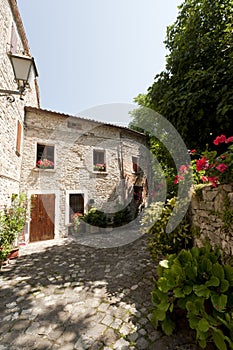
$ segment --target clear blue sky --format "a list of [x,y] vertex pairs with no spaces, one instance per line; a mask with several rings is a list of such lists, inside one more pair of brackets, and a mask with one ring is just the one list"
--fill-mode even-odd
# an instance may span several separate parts
[[[147,89],[153,82],[154,76],[165,68],[165,57],[167,53],[163,44],[166,34],[166,28],[175,21],[178,13],[177,6],[181,4],[182,0],[65,0],[18,0],[18,4],[27,34],[32,55],[35,59],[39,73],[39,82],[42,108],[75,115],[84,110],[95,106],[112,103],[133,103],[133,99],[140,93],[145,93]],[[117,122],[114,117],[108,116],[108,122]]]

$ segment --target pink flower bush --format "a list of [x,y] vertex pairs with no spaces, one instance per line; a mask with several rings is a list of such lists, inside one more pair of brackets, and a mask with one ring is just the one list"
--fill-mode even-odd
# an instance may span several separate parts
[[[199,158],[191,160],[191,164],[193,180],[194,184],[205,183],[210,183],[214,187],[221,183],[227,183],[233,181],[233,145],[229,145],[227,150],[223,154],[219,155],[217,151],[210,151],[207,149],[199,155]],[[185,176],[189,173],[190,165],[182,165],[180,167],[178,175],[175,177],[174,184],[177,184],[181,181],[185,181]],[[228,138],[224,135],[220,135],[215,138],[213,143],[216,147],[220,144],[228,144],[233,142],[233,136],[228,137]],[[196,157],[198,156],[196,149],[189,151],[189,154]]]

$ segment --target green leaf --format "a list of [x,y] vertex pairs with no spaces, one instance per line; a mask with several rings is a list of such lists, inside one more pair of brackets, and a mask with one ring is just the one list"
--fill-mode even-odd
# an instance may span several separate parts
[[187,264],[185,268],[186,280],[190,280],[195,281],[197,276],[197,266],[196,266],[192,264],[188,265]]
[[192,290],[193,290],[193,286],[189,285],[191,286],[187,285],[183,288],[183,290],[185,295],[187,295],[191,294]]
[[232,285],[233,287],[233,267],[229,265],[225,265],[224,267],[226,278],[229,282],[231,287]]
[[213,329],[213,339],[215,344],[219,350],[227,350],[227,347],[225,343],[224,336],[221,330],[214,328]]
[[227,291],[229,287],[229,282],[227,280],[223,279],[221,282],[220,292],[221,291],[223,293]]
[[168,292],[170,288],[168,283],[167,278],[163,277],[159,278],[159,279],[157,283],[158,289],[163,292],[166,293]]
[[187,302],[186,298],[182,298],[180,299],[179,299],[177,303],[178,307],[184,310],[186,308],[186,304]]
[[212,286],[215,287],[216,287],[220,285],[220,280],[215,276],[211,276],[210,280],[209,280],[204,284],[208,287]]
[[206,339],[200,339],[199,342],[200,347],[204,349],[206,348]]
[[224,270],[223,265],[222,267],[219,263],[215,263],[213,266],[213,275],[217,277],[220,280],[224,279]]
[[189,321],[189,325],[191,329],[196,329],[198,328],[198,324],[200,320],[198,316],[193,315],[188,317]]
[[165,317],[167,318],[162,322],[162,329],[166,335],[170,336],[170,334],[171,336],[175,328],[175,324],[169,317]]
[[220,312],[224,312],[225,309],[227,304],[227,299],[228,299],[227,295],[221,294],[223,295],[219,295],[216,293],[217,294],[212,294],[211,296],[211,300],[212,304],[216,310]]
[[198,258],[200,253],[200,249],[198,247],[194,247],[191,249],[191,253],[193,257],[197,259]]
[[204,257],[201,262],[200,267],[200,271],[204,273],[208,272],[211,273],[212,273],[212,268],[213,266],[211,260],[205,257]]
[[168,298],[167,293],[164,293],[162,292],[158,289],[154,289],[152,292],[152,302],[155,306],[161,302],[164,302],[168,300]]
[[157,306],[158,309],[163,311],[167,311],[170,305],[171,304],[167,301],[163,301],[165,302],[162,302],[159,304]]
[[202,318],[198,323],[198,329],[203,332],[206,333],[209,329],[210,326],[208,321],[206,320],[208,319]]
[[156,317],[159,321],[163,321],[166,317],[166,311],[162,310],[158,308],[153,311],[156,313]]
[[195,302],[188,301],[186,304],[186,308],[189,313],[192,314],[197,315],[199,314],[199,310],[198,310]]
[[174,304],[172,303],[171,302],[169,309],[169,310],[172,314],[174,308]]
[[193,288],[194,293],[198,296],[200,297],[209,298],[210,292],[210,290],[204,285],[194,285]]
[[184,298],[185,297],[184,290],[183,292],[182,288],[175,288],[173,292],[174,292],[174,296],[177,298]]
[[151,318],[151,322],[155,328],[156,330],[158,326],[158,321],[157,314],[156,310],[153,310]]

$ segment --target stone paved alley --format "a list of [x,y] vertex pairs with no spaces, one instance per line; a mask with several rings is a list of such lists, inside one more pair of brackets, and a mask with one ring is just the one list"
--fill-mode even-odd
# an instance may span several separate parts
[[120,247],[102,249],[82,245],[70,239],[56,240],[30,244],[20,249],[20,257],[15,260],[11,260],[8,266],[2,268],[0,280],[0,350],[8,349],[13,350],[54,349],[69,350],[74,349],[81,350],[88,349],[92,350],[127,349],[147,349],[151,350],[178,349],[195,350],[199,349],[188,332],[170,337],[163,336],[159,331],[154,330],[150,322],[150,295],[153,284],[154,264],[147,253],[145,238],[142,237],[131,243]]

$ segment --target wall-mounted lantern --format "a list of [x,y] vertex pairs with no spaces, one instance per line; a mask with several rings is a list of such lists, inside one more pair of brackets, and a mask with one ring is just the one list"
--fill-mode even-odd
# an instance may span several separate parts
[[27,87],[30,74],[32,68],[33,66],[35,73],[37,77],[38,75],[34,60],[32,57],[8,54],[9,57],[12,65],[15,80],[18,86],[18,90],[17,91],[11,90],[0,89],[0,96],[7,96],[7,100],[10,102],[14,102],[15,98],[10,95],[20,95],[20,99],[23,99],[23,97],[26,93],[26,87]]

